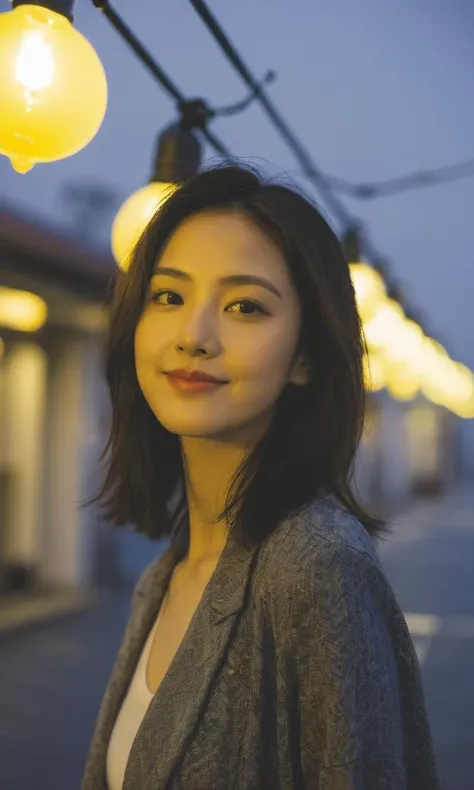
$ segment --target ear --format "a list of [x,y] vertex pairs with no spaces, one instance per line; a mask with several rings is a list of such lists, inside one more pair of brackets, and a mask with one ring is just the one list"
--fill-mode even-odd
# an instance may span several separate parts
[[312,377],[311,367],[308,360],[304,354],[300,354],[293,365],[288,381],[288,383],[291,383],[297,386],[304,386],[309,383]]

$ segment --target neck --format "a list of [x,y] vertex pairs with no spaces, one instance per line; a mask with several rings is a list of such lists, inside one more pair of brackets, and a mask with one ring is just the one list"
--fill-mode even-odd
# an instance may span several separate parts
[[223,550],[228,537],[228,525],[216,519],[224,507],[232,478],[237,468],[247,455],[268,426],[266,421],[258,426],[249,427],[245,434],[240,433],[238,440],[226,439],[215,439],[199,437],[181,437],[181,444],[189,518],[190,541],[187,561],[189,565],[198,564],[202,561],[215,560]]
[[190,566],[215,558],[222,552],[228,537],[228,526],[216,518],[224,507],[231,479],[238,465],[246,454],[242,447],[201,438],[182,437],[182,450],[186,493],[189,516],[189,549],[187,561]]

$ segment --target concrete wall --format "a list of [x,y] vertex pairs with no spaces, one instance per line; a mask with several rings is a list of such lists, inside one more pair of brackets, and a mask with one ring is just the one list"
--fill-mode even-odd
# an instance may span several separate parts
[[10,341],[0,367],[0,570],[0,587],[27,587],[35,586],[80,588],[97,582],[97,561],[100,539],[100,520],[95,506],[84,508],[80,505],[92,492],[98,476],[98,458],[104,443],[104,404],[106,397],[102,371],[102,347],[100,337],[62,331],[46,349],[31,339]]
[[51,351],[50,372],[47,403],[47,437],[44,475],[46,496],[45,501],[41,571],[41,580],[48,585],[81,587],[90,585],[95,579],[95,560],[97,537],[95,508],[82,509],[81,503],[91,492],[91,476],[97,473],[97,459],[102,438],[101,427],[101,395],[100,384],[102,373],[99,341],[93,337],[76,337],[57,341]]
[[2,387],[0,446],[0,467],[3,477],[1,510],[2,518],[1,554],[3,563],[16,573],[25,575],[35,571],[41,559],[41,531],[43,527],[41,516],[44,490],[42,477],[47,379],[47,357],[43,350],[33,342],[26,341],[16,343],[2,361]]

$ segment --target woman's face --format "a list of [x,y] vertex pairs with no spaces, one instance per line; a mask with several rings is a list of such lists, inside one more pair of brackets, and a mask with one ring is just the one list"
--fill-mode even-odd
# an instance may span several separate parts
[[[250,439],[265,430],[269,423],[274,405],[286,384],[304,385],[309,379],[307,368],[301,359],[293,361],[300,325],[299,303],[284,260],[278,249],[251,220],[238,213],[205,211],[187,220],[172,235],[160,258],[150,281],[146,304],[135,333],[135,361],[138,380],[144,396],[157,419],[168,431],[182,436],[205,437],[224,440]],[[198,370],[228,382],[199,393],[185,393],[174,388],[165,372],[177,369]],[[268,286],[251,282],[251,278],[261,278]],[[227,280],[239,276],[239,282]]]

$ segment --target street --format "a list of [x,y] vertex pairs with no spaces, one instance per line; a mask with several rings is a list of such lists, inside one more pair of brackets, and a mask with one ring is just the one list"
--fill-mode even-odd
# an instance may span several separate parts
[[[437,503],[419,504],[397,520],[395,534],[378,549],[386,572],[404,612],[422,665],[425,692],[443,790],[473,790],[474,780],[474,495],[463,489]],[[84,613],[12,634],[0,640],[0,787],[4,790],[75,790],[79,788],[85,759],[98,707],[121,637],[128,613],[129,593],[124,592],[108,599],[102,605]]]
[[397,519],[396,534],[379,549],[379,554],[408,624],[422,667],[425,693],[443,790],[472,790],[474,784],[474,490],[465,487],[438,503],[420,503],[404,518]]

